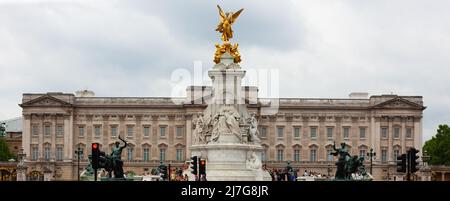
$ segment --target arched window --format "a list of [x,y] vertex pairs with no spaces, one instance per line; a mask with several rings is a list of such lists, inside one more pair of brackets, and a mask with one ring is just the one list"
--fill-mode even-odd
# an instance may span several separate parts
[[317,160],[317,151],[318,147],[315,145],[311,145],[310,148],[310,161],[312,162],[316,162]]
[[326,148],[326,157],[324,157],[328,160],[326,161],[332,161],[334,160],[334,156],[331,154],[333,151],[333,149],[331,145],[327,145],[325,148]]
[[144,144],[143,147],[142,145],[143,161],[146,162],[150,161],[151,155],[151,146],[149,144]]
[[276,158],[278,162],[280,162],[284,161],[284,146],[282,145],[278,145],[276,148],[276,156],[277,156]]
[[159,160],[161,161],[165,161],[166,159],[166,155],[167,145],[163,144],[160,144],[159,147]]

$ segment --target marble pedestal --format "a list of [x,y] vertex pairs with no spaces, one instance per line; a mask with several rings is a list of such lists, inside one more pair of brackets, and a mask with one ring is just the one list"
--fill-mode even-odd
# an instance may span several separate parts
[[263,171],[262,167],[252,168],[248,161],[248,154],[254,152],[259,156],[263,150],[262,146],[258,145],[234,143],[220,143],[216,144],[196,145],[191,146],[191,154],[207,159],[206,172],[206,177],[208,181],[270,181],[271,177],[267,171]]

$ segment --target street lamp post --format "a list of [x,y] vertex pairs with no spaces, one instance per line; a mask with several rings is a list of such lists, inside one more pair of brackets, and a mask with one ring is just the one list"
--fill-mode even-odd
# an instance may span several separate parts
[[369,158],[370,156],[370,173],[372,176],[373,159],[376,155],[376,154],[371,147],[369,154],[368,152],[367,155]]
[[80,162],[80,156],[83,155],[83,151],[79,146],[77,150],[75,150],[75,154],[77,155],[78,162],[77,169],[77,173],[78,181],[80,181],[80,170],[79,172],[80,168],[79,170]]

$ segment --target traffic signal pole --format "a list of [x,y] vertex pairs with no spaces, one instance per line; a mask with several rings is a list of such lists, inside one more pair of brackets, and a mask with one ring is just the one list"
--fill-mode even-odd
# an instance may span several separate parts
[[407,152],[407,159],[408,157],[407,164],[407,181],[410,181],[411,169],[411,157],[412,159],[411,155],[411,151],[409,149]]

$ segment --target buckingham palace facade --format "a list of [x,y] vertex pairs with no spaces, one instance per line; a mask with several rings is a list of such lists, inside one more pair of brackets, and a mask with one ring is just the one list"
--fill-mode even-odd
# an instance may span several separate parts
[[[83,150],[83,154],[80,158],[82,170],[88,163],[87,157],[90,153],[90,145],[95,142],[99,143],[101,150],[109,153],[120,135],[128,141],[129,145],[122,154],[125,172],[130,171],[140,175],[159,165],[161,161],[174,167],[181,167],[190,156],[189,147],[192,141],[193,121],[206,107],[207,94],[210,87],[196,87],[192,86],[187,88],[187,98],[135,97],[97,97],[90,91],[80,91],[75,94],[69,93],[52,92],[39,94],[24,93],[21,105],[23,112],[23,132],[22,141],[29,172],[45,175],[46,180],[77,180],[77,158],[75,151],[79,149]],[[243,87],[242,91],[248,96],[248,110],[257,114],[262,145],[266,149],[260,157],[268,168],[283,168],[289,160],[292,166],[303,172],[304,170],[334,175],[336,157],[330,155],[334,141],[338,147],[342,141],[348,144],[352,155],[367,155],[371,148],[377,154],[373,161],[373,174],[376,180],[385,180],[396,176],[395,158],[411,147],[421,150],[422,144],[422,121],[424,106],[421,96],[376,95],[370,97],[364,93],[351,94],[348,99],[321,99],[287,98],[272,99],[258,98],[257,87]],[[275,100],[277,104],[276,113],[265,114],[264,109],[272,106]],[[200,94],[201,99],[195,98],[196,94]]]

